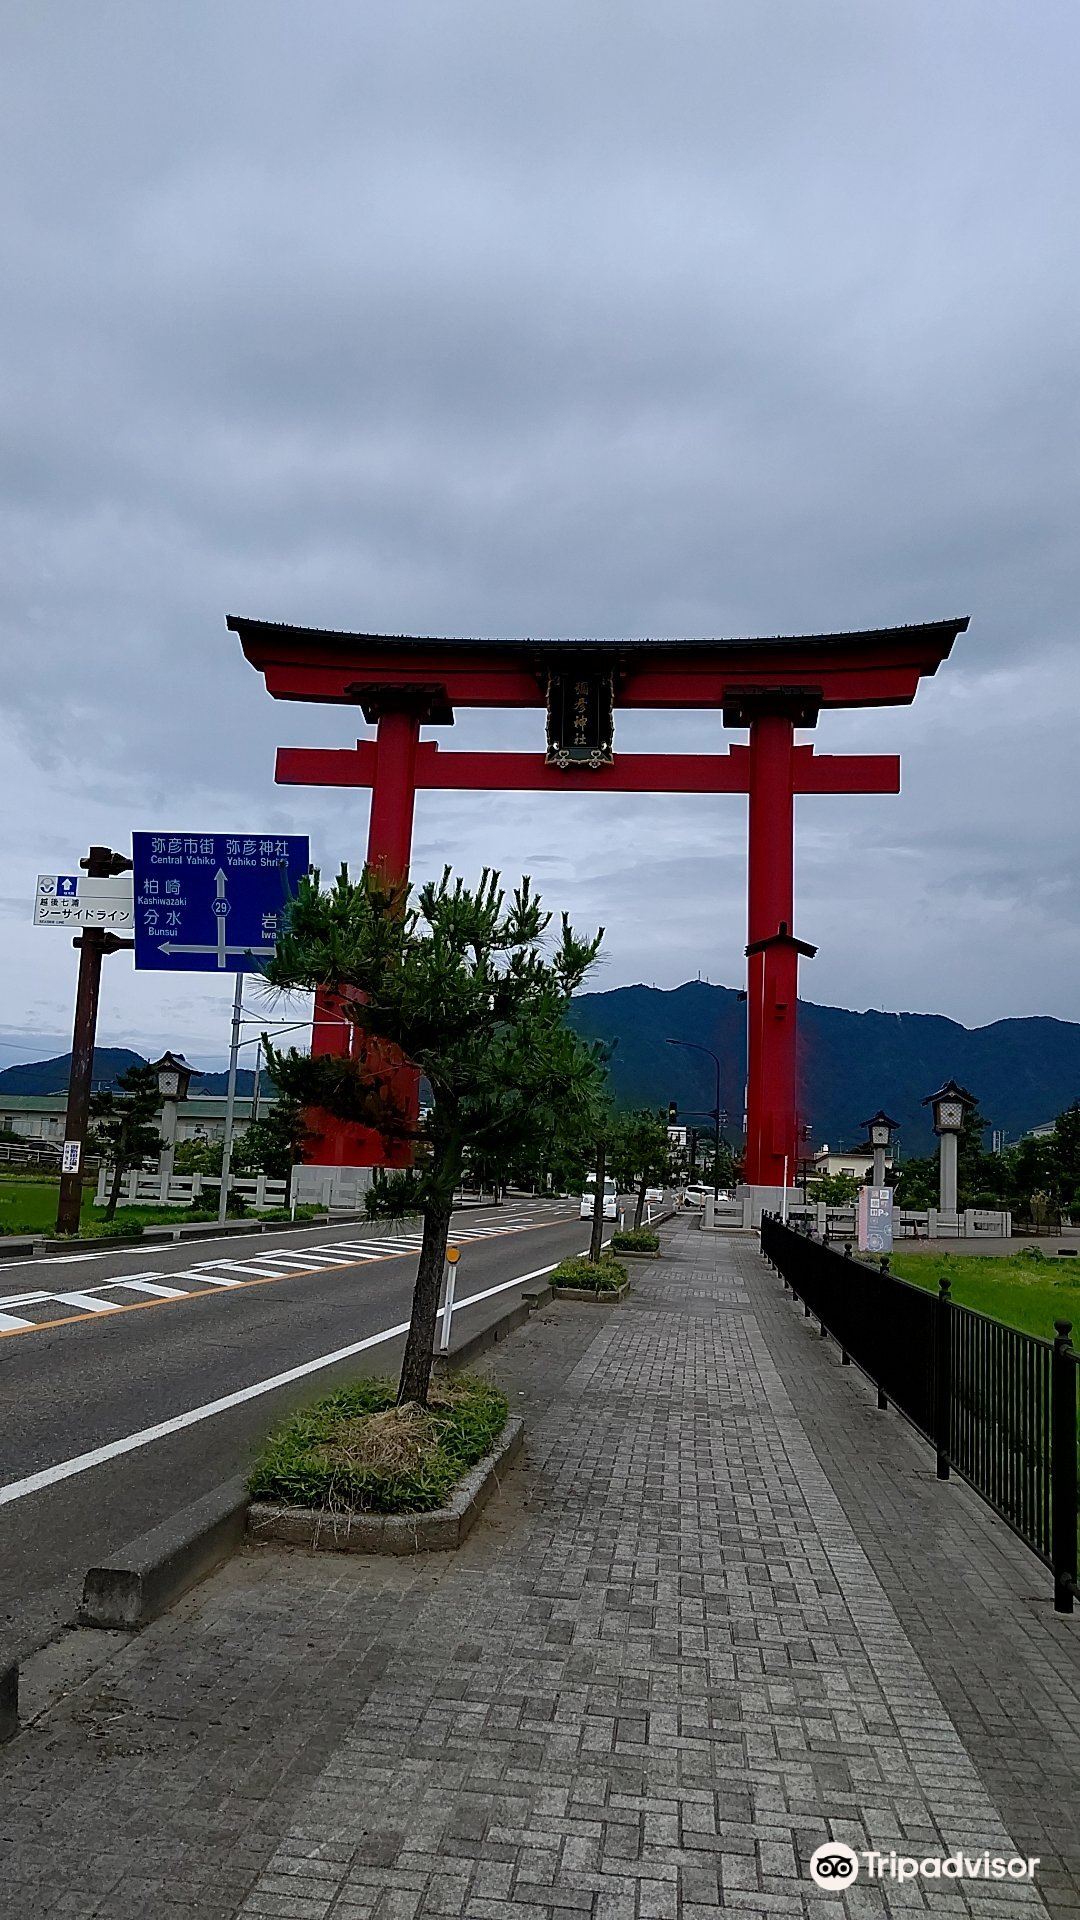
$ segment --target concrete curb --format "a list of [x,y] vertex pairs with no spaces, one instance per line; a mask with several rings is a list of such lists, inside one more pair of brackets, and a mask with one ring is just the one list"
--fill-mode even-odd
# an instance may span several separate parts
[[627,1259],[660,1260],[661,1255],[661,1249],[656,1250],[617,1248],[612,1247],[612,1251],[616,1259],[620,1261]]
[[345,1225],[368,1219],[366,1213],[355,1211],[336,1211],[332,1213],[322,1212],[302,1220],[263,1221],[256,1218],[231,1220],[225,1223],[211,1222],[184,1223],[173,1226],[166,1223],[151,1225],[144,1229],[143,1240],[158,1244],[214,1238],[223,1234],[258,1235],[265,1233],[291,1233],[328,1225]]
[[620,1287],[613,1289],[576,1288],[553,1283],[550,1290],[554,1298],[597,1305],[603,1305],[620,1300],[627,1294],[630,1288],[630,1283],[628,1279]]
[[364,1210],[335,1210],[301,1220],[264,1221],[257,1218],[230,1219],[223,1223],[215,1221],[154,1223],[131,1235],[40,1237],[6,1244],[0,1236],[0,1258],[13,1257],[16,1252],[50,1255],[86,1248],[98,1251],[121,1250],[137,1246],[151,1246],[230,1235],[251,1236],[266,1233],[300,1232],[314,1227],[367,1221]]
[[449,1354],[435,1354],[436,1371],[456,1370],[468,1365],[527,1321],[531,1315],[549,1302],[551,1295],[550,1286],[524,1291],[520,1301],[489,1325],[451,1349]]
[[142,1244],[143,1236],[142,1231],[133,1234],[121,1235],[47,1237],[34,1243],[34,1254],[54,1255],[82,1248],[91,1248],[97,1251],[122,1250]]
[[326,1512],[253,1502],[248,1513],[248,1531],[252,1537],[316,1550],[403,1555],[457,1548],[466,1537],[481,1510],[500,1483],[500,1474],[508,1469],[523,1446],[524,1424],[520,1417],[509,1417],[494,1449],[471,1469],[446,1505],[431,1512],[402,1515]]
[[88,1569],[77,1619],[81,1626],[135,1629],[154,1619],[221,1563],[243,1542],[249,1498],[242,1480],[236,1479],[197,1500],[166,1522],[132,1542],[111,1565]]
[[32,1239],[10,1239],[6,1237],[0,1238],[0,1260],[29,1255],[33,1255],[37,1243]]

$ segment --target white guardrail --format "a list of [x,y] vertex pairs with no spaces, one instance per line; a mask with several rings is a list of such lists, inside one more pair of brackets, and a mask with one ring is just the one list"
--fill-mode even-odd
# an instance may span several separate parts
[[[134,1169],[122,1177],[119,1205],[190,1206],[204,1199],[207,1206],[216,1204],[221,1183],[219,1177],[201,1174],[169,1176]],[[285,1205],[286,1182],[260,1174],[249,1178],[231,1178],[230,1190],[259,1211],[281,1207]],[[112,1171],[104,1166],[99,1170],[94,1204],[101,1206],[106,1203],[112,1188]]]

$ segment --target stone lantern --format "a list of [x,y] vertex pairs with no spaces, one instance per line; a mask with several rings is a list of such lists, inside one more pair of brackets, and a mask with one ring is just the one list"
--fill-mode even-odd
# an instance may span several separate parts
[[878,1188],[885,1186],[885,1164],[893,1133],[898,1130],[899,1123],[889,1117],[883,1110],[879,1109],[875,1115],[862,1123],[867,1128],[868,1144],[873,1156],[873,1185]]
[[179,1103],[187,1098],[193,1070],[183,1057],[166,1050],[161,1058],[150,1064],[157,1075],[158,1089],[162,1102],[160,1179],[161,1183],[160,1197],[163,1203],[167,1202],[174,1164]]
[[942,1213],[955,1216],[958,1202],[957,1143],[967,1114],[977,1107],[977,1098],[953,1080],[948,1080],[937,1092],[925,1097],[922,1104],[932,1106],[934,1129],[939,1138],[939,1206]]

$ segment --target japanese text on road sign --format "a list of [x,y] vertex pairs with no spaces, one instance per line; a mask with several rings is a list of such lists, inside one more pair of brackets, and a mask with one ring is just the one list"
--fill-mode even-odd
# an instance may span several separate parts
[[36,925],[99,927],[116,931],[130,931],[134,925],[133,886],[130,873],[112,878],[77,875],[38,875],[34,919]]
[[135,964],[137,968],[236,972],[257,971],[273,953],[284,922],[284,910],[309,865],[307,837],[137,833],[133,835],[135,915]]

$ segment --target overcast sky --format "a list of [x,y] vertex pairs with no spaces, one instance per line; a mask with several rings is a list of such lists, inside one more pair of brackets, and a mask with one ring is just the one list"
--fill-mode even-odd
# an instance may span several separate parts
[[[363,851],[367,797],[273,787],[274,745],[356,738],[350,713],[272,702],[223,625],[226,612],[365,630],[494,634],[773,634],[972,615],[971,630],[911,708],[823,718],[817,747],[902,752],[901,798],[803,799],[797,807],[797,932],[821,946],[802,991],[831,1004],[943,1011],[972,1025],[1014,1013],[1080,1017],[1077,779],[1078,225],[1076,0],[550,0],[532,9],[497,0],[185,0],[182,6],[7,0],[0,35],[2,629],[0,714],[0,1064],[68,1040],[75,960],[66,935],[29,924],[36,872],[71,869],[91,839],[128,849],[131,829],[308,832],[325,866]],[[425,796],[418,807],[415,872],[490,862],[536,877],[551,904],[610,931],[596,985],[743,977],[745,801]],[[107,962],[99,1038],[211,1060],[227,1043],[227,982],[142,975],[122,956]],[[619,723],[617,745],[723,748],[720,715],[632,716]],[[448,744],[542,745],[540,715],[462,715]]]

